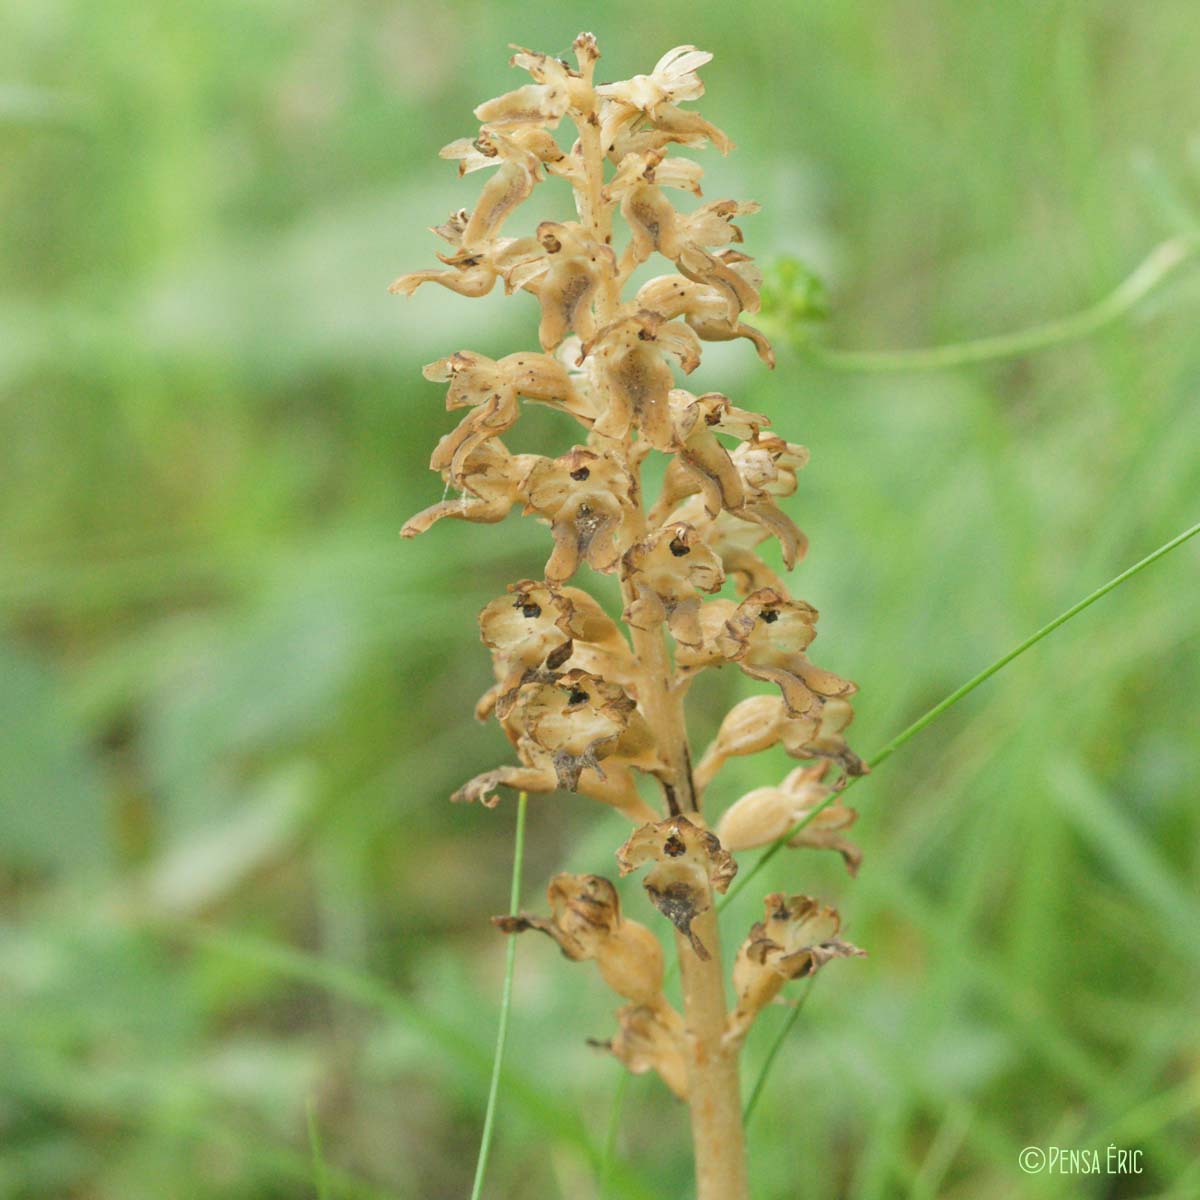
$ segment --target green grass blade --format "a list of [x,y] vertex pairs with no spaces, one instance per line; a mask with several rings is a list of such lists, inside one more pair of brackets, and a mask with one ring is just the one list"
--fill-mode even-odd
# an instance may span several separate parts
[[1051,776],[1053,801],[1081,835],[1110,866],[1132,894],[1137,896],[1155,912],[1162,926],[1172,930],[1171,946],[1200,962],[1200,906],[1177,880],[1135,823],[1100,788],[1078,762],[1068,761],[1056,765]]
[[[162,929],[208,951],[240,959],[262,970],[318,988],[380,1012],[426,1037],[471,1074],[490,1077],[492,1056],[452,1024],[394,990],[387,982],[326,959],[257,936],[190,923],[168,924]],[[537,1082],[510,1067],[502,1073],[506,1090],[528,1119],[554,1138],[575,1148],[595,1172],[602,1158],[583,1124]],[[619,1163],[613,1163],[610,1173],[614,1187],[629,1200],[654,1200],[655,1193],[649,1184]]]
[[1193,232],[1169,239],[1157,246],[1125,280],[1098,302],[1074,314],[1024,330],[935,347],[896,351],[848,351],[807,344],[803,351],[821,365],[840,370],[863,372],[925,371],[952,368],[1021,356],[1091,336],[1126,315],[1200,250],[1200,239]]
[[814,975],[809,977],[802,995],[792,1008],[780,1029],[766,1056],[754,1086],[744,1106],[743,1113],[743,1125],[748,1124],[764,1089],[769,1074],[775,1059],[799,1017],[811,993],[817,977]]
[[611,1104],[603,1147],[599,1175],[598,1192],[601,1200],[605,1200],[609,1194],[610,1177],[616,1150],[616,1142],[620,1125],[620,1116],[630,1077],[629,1073],[621,1064],[620,1073]]
[[[866,761],[873,770],[891,757],[896,751],[956,704],[1021,655],[1104,596],[1200,532],[1200,523],[1196,523],[1083,598],[970,679],[921,716]],[[725,908],[786,844],[850,787],[864,777],[850,778],[842,790],[832,794],[771,845],[745,875],[739,877],[722,901],[720,907]]]
[[307,1127],[313,1167],[313,1176],[316,1186],[317,1200],[332,1200],[327,1167],[326,1167],[314,1099],[310,1095],[307,1105]]
[[[961,686],[919,718],[889,742],[868,761],[872,768],[879,765],[956,703],[1044,638],[1120,585],[1200,532],[1198,522],[1088,595]],[[843,794],[844,790],[832,794],[770,847],[728,893],[720,906],[728,904],[787,842],[816,817],[819,812]],[[746,1106],[745,1114],[748,1118],[763,1089],[781,1047],[799,1015],[799,1006],[789,1017],[767,1056]],[[851,778],[846,787],[857,781]]]
[[[495,1119],[511,1009],[517,937],[509,937],[506,951],[506,962],[497,1035],[487,1102],[471,1196],[471,1200],[480,1200],[495,1129]],[[527,794],[521,791],[518,801],[509,912],[516,915],[520,902],[527,802]]]
[[1200,222],[1200,216],[1184,193],[1176,184],[1151,152],[1144,150],[1135,154],[1132,164],[1135,181],[1157,216],[1173,232],[1181,233],[1195,229]]

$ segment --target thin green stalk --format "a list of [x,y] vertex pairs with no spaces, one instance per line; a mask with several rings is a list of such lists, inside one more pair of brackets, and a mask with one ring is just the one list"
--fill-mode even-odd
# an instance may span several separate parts
[[805,346],[805,352],[822,365],[839,370],[863,372],[923,371],[943,369],[1020,356],[1090,336],[1127,314],[1181,266],[1200,251],[1200,237],[1191,232],[1170,239],[1158,245],[1126,279],[1100,301],[1072,315],[1016,332],[922,349],[874,352],[833,349],[814,343]]
[[768,1075],[779,1052],[799,1017],[815,985],[817,975],[809,976],[804,992],[792,1008],[787,1018],[782,1025],[764,1061],[757,1079],[743,1109],[743,1123],[748,1124],[751,1116],[764,1089]]
[[[166,923],[160,927],[163,935],[184,938],[192,945],[242,961],[257,969],[312,986],[384,1014],[404,1027],[418,1032],[473,1075],[491,1077],[492,1056],[454,1025],[396,991],[390,983],[342,965],[254,935],[213,928],[196,923]],[[564,1109],[538,1082],[511,1066],[504,1074],[508,1093],[529,1119],[560,1141],[575,1148],[594,1172],[599,1170],[601,1155],[578,1116]],[[620,1162],[610,1166],[610,1178],[621,1195],[629,1200],[655,1200],[655,1190]],[[345,1190],[344,1176],[331,1169],[337,1188]],[[301,1157],[307,1175],[311,1161],[306,1155]]]
[[314,1179],[317,1193],[317,1200],[331,1200],[331,1194],[328,1170],[325,1162],[314,1097],[310,1096],[307,1102],[307,1124]]
[[[921,716],[866,761],[873,770],[891,757],[899,748],[914,737],[940,716],[1026,651],[1120,585],[1200,532],[1200,522],[1184,531],[1079,601],[966,682]],[[798,823],[773,843],[751,868],[734,883],[719,906],[726,907],[786,844],[847,790],[864,776],[850,778],[841,790],[833,793],[813,809]]]
[[[513,937],[507,941],[505,974],[502,989],[501,1005],[491,1078],[472,1191],[470,1200],[480,1200],[494,1133],[497,1104],[511,1009],[517,939]],[[518,800],[509,912],[514,915],[519,911],[524,847],[527,794],[521,791]]]
[[616,1143],[620,1123],[619,1118],[630,1076],[622,1065],[612,1100],[607,1128],[602,1150],[602,1157],[599,1175],[599,1197],[603,1200],[608,1196],[611,1168],[615,1157]]
[[[1038,642],[1108,593],[1200,532],[1200,522],[1181,533],[1088,595],[954,691],[881,748],[868,762],[872,769],[885,761],[898,749],[956,703]],[[830,795],[768,849],[723,900],[723,908],[766,864],[783,846],[832,802],[844,793],[843,789]],[[761,1093],[779,1051],[799,1016],[798,1006],[782,1028],[765,1061],[752,1090],[744,1112],[747,1119]],[[862,776],[847,781],[848,788]]]

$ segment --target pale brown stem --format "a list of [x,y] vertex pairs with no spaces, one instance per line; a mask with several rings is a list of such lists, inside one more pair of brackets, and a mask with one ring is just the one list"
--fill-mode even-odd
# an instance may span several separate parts
[[[676,932],[675,941],[681,969],[685,1030],[684,1056],[688,1075],[688,1095],[694,1152],[697,1200],[746,1200],[748,1193],[738,1065],[740,1045],[724,1043],[727,1012],[723,964],[714,897],[709,889],[709,910],[693,920],[692,929],[710,956],[700,959],[689,940]],[[661,627],[650,630],[630,629],[641,672],[640,702],[672,777],[664,785],[672,811],[699,818],[699,806],[692,773],[680,690],[670,687],[671,667]],[[633,599],[628,585],[622,585],[626,604]]]
[[[715,905],[710,889],[708,910],[693,921],[692,929],[709,956],[701,960],[688,938],[676,932],[675,943],[681,969],[685,1030],[684,1056],[688,1075],[688,1097],[693,1142],[697,1200],[746,1200],[748,1189],[738,1070],[739,1047],[724,1043],[727,1013],[723,962]],[[632,630],[634,647],[643,671],[644,709],[673,777],[673,808],[681,813],[700,815],[694,787],[680,692],[669,686],[669,663],[661,630],[643,631]]]
[[[682,979],[688,1095],[693,1141],[697,1200],[746,1200],[749,1195],[738,1071],[738,1047],[724,1043],[727,1013],[724,972],[714,898],[709,889],[709,909],[694,920],[692,928],[709,955],[701,960],[686,937],[675,935]],[[662,626],[646,630],[630,627],[633,648],[640,668],[639,701],[669,772],[664,786],[670,810],[702,820],[692,773],[681,690],[672,686],[673,669]],[[603,152],[594,111],[577,123],[586,179],[580,194],[582,219],[596,240],[611,246],[611,209],[603,200]],[[613,320],[621,308],[620,283],[615,270],[598,292],[597,317],[601,324]],[[640,460],[629,437],[619,449],[635,481],[640,479]],[[622,598],[627,608],[636,598],[630,583],[622,583]],[[639,482],[637,493],[640,531],[644,534],[646,525]]]
[[688,940],[678,933],[675,937],[681,970],[687,1044],[685,1049],[698,1200],[746,1200],[748,1193],[737,1049],[723,1044],[726,1015],[724,979],[715,907],[693,921],[693,930],[711,955],[706,961],[699,958]]

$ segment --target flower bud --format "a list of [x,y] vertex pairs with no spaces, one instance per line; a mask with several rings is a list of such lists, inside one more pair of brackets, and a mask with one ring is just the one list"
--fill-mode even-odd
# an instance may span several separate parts
[[795,768],[779,786],[757,788],[741,797],[723,814],[716,831],[723,844],[731,851],[750,849],[768,844],[780,838],[806,817],[810,821],[788,841],[787,845],[835,849],[841,854],[851,875],[856,873],[862,857],[857,847],[840,836],[840,831],[851,826],[858,817],[855,810],[836,803],[828,803],[813,816],[809,816],[834,794],[833,786],[820,782],[828,772],[829,762],[823,762],[813,766]]
[[664,974],[664,960],[661,946],[657,938],[647,927],[635,921],[626,919],[621,922],[617,930],[602,945],[596,956],[600,973],[604,981],[614,992],[639,1004],[649,1005],[657,1002],[662,990]]

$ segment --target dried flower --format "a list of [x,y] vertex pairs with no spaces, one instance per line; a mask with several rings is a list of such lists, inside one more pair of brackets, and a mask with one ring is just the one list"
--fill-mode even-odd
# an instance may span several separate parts
[[509,586],[507,595],[490,602],[478,616],[482,642],[492,650],[497,682],[476,707],[480,720],[495,710],[500,717],[505,717],[515,701],[521,685],[532,680],[552,678],[550,673],[570,665],[628,686],[636,672],[629,648],[613,621],[589,594],[571,586],[559,589],[538,581],[526,580]]
[[[723,154],[732,150],[732,144],[724,134],[695,113],[679,109],[678,103],[698,99],[705,90],[696,71],[712,59],[712,55],[690,46],[681,46],[667,52],[658,62],[650,75],[639,75],[630,80],[596,88],[596,95],[610,102],[601,121],[601,143],[609,155],[619,160],[627,154],[661,148],[672,141],[694,146],[710,139]],[[638,128],[645,123],[650,129]]]
[[682,815],[639,827],[616,853],[622,876],[651,863],[651,868],[644,880],[644,887],[651,900],[689,941],[698,958],[709,959],[709,952],[693,931],[692,924],[697,917],[710,909],[712,891],[725,893],[738,868],[715,834],[699,828]]
[[725,296],[719,288],[694,281],[681,275],[658,276],[644,284],[633,301],[639,310],[654,312],[667,320],[682,316],[703,341],[727,341],[745,337],[753,343],[761,359],[773,369],[775,362],[774,353],[768,341],[760,331],[730,316]]
[[729,1021],[729,1035],[736,1040],[742,1040],[758,1012],[774,999],[787,981],[807,977],[835,958],[865,955],[862,950],[839,939],[840,920],[836,911],[807,896],[773,893],[764,900],[765,919],[752,927],[750,934],[739,950],[733,969],[733,983],[739,1001]]
[[624,554],[621,577],[630,584],[635,599],[626,607],[623,617],[633,628],[654,629],[665,620],[672,635],[680,647],[700,645],[702,637],[699,619],[701,593],[715,592],[725,580],[720,561],[689,525],[679,524],[658,529],[645,540],[634,545]]
[[457,470],[452,467],[455,457],[453,451],[443,455],[441,450],[447,439],[443,438],[434,461],[445,463],[437,469],[447,484],[460,489],[467,494],[456,499],[438,502],[409,519],[401,530],[401,536],[410,538],[426,531],[440,519],[450,518],[479,523],[496,523],[504,519],[518,499],[519,482],[531,465],[533,456],[510,454],[499,439],[485,440],[458,458]]
[[627,545],[636,526],[635,483],[627,468],[616,458],[604,452],[578,447],[557,459],[539,458],[519,487],[526,501],[525,511],[540,516],[549,523],[556,547],[544,570],[547,582],[563,583],[575,573],[582,561],[603,574],[617,570],[623,543]]
[[645,926],[623,917],[615,887],[601,876],[560,873],[551,880],[547,893],[553,916],[549,919],[524,914],[493,917],[493,923],[509,934],[535,928],[553,938],[566,957],[574,961],[595,960],[606,984],[619,995],[651,1009],[669,1007],[662,995],[664,964],[660,943]]
[[642,1074],[654,1069],[674,1094],[681,1100],[688,1100],[688,1080],[683,1048],[685,1036],[683,1022],[672,1008],[665,1014],[661,1009],[643,1005],[629,1005],[617,1010],[619,1032],[609,1041],[597,1044],[608,1050],[633,1074]]

